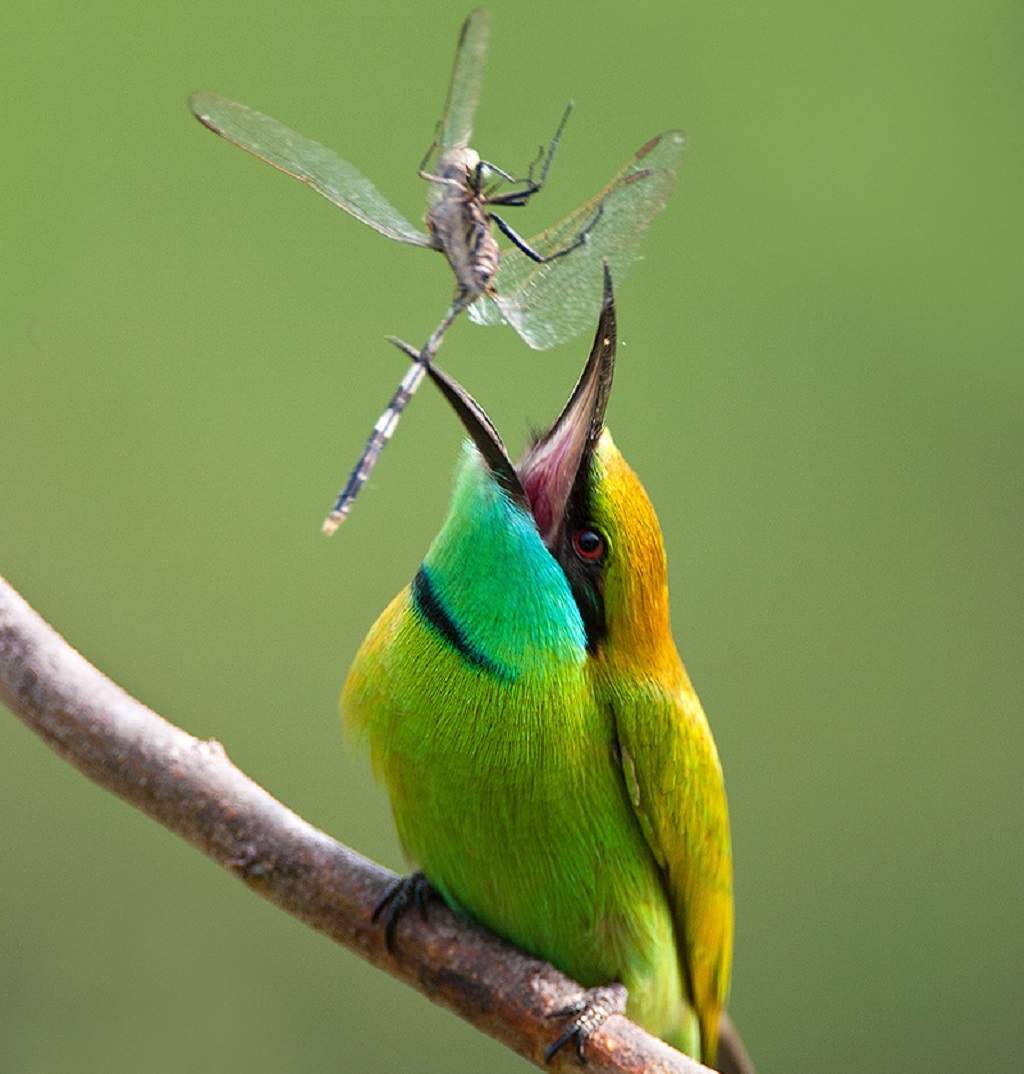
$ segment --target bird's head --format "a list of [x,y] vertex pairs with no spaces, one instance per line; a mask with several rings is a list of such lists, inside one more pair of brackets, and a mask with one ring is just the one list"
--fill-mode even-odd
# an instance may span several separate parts
[[429,375],[456,412],[482,458],[486,476],[510,503],[517,517],[524,515],[531,521],[544,547],[562,570],[583,624],[588,651],[597,659],[639,672],[655,674],[679,666],[669,627],[666,559],[659,522],[643,485],[622,456],[605,427],[605,414],[611,391],[616,349],[616,317],[610,276],[606,268],[603,305],[594,342],[582,374],[565,407],[550,429],[531,442],[518,465],[513,464],[495,427],[479,404],[455,381],[434,365]]

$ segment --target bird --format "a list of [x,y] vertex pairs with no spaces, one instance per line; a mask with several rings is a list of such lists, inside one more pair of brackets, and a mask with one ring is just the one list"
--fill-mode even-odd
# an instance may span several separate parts
[[726,1070],[753,1070],[725,1011],[733,948],[732,853],[723,773],[710,726],[671,636],[665,548],[655,507],[604,425],[616,354],[616,314],[611,277],[605,265],[603,302],[593,346],[571,397],[549,431],[534,438],[516,466],[482,406],[434,363],[427,371],[468,432],[447,517],[412,581],[388,604],[358,650],[341,694],[342,719],[349,733],[367,739],[375,772],[387,789],[402,849],[418,870],[390,890],[389,941],[399,912],[428,888],[452,908],[559,968],[589,990],[547,1055],[573,1041],[582,1061],[586,1039],[607,1014],[618,1010],[693,1058]]

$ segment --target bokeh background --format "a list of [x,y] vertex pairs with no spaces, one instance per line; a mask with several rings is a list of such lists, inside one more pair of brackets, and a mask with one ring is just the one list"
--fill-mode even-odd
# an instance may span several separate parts
[[[495,3],[490,59],[475,143],[487,155],[518,169],[549,134],[569,96],[578,103],[547,191],[516,219],[530,235],[595,190],[653,132],[682,125],[690,142],[678,189],[618,295],[623,344],[610,424],[658,505],[670,552],[675,633],[716,730],[730,789],[736,849],[738,933],[732,1007],[763,1072],[1019,1068],[1022,930],[1021,530],[1024,9],[1013,3],[540,3]],[[0,41],[0,246],[0,568],[75,645],[131,691],[196,734],[219,738],[240,765],[302,814],[379,861],[401,866],[384,795],[340,737],[334,699],[356,646],[381,607],[412,573],[444,513],[460,431],[429,389],[418,398],[347,526],[328,542],[319,522],[403,366],[381,337],[424,338],[450,297],[450,277],[442,259],[388,242],[289,180],[200,129],[184,107],[189,90],[208,87],[251,104],[342,150],[415,220],[426,192],[414,172],[441,105],[462,4],[194,2],[149,7],[107,0],[85,5],[10,0]],[[21,1074],[322,1071],[513,1072],[526,1064],[264,903],[182,843],[81,778],[8,715],[0,721],[0,1069]],[[511,332],[462,324],[446,340],[442,361],[485,402],[512,445],[558,411],[589,343],[530,353]]]

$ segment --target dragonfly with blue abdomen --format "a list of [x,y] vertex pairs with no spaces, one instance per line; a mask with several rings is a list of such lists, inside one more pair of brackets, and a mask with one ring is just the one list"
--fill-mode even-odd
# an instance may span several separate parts
[[[246,106],[210,93],[197,93],[189,100],[193,113],[207,128],[302,182],[383,235],[406,244],[443,252],[456,278],[456,290],[451,306],[422,349],[423,361],[411,367],[373,431],[324,528],[331,533],[343,519],[375,463],[449,327],[464,309],[477,324],[509,324],[533,348],[544,349],[566,340],[590,324],[601,301],[602,262],[608,262],[618,279],[635,256],[642,234],[670,195],[684,142],[681,132],[671,130],[645,143],[603,189],[555,226],[526,241],[495,210],[525,206],[544,186],[571,107],[567,108],[547,149],[541,151],[522,180],[482,158],[468,145],[480,92],[489,26],[488,12],[478,9],[469,15],[461,29],[442,119],[419,172],[430,184],[425,231],[410,223],[353,165],[329,149]],[[501,252],[492,225],[509,239],[513,248]]]

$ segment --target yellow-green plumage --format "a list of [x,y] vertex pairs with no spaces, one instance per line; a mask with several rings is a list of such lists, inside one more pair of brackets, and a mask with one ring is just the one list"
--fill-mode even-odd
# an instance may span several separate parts
[[706,719],[673,645],[669,628],[665,556],[656,516],[640,483],[605,432],[578,459],[585,471],[568,498],[575,523],[592,527],[605,541],[599,572],[566,563],[566,539],[551,537],[536,490],[548,477],[520,466],[530,502],[509,495],[474,448],[466,449],[450,512],[414,583],[399,594],[375,624],[356,657],[341,699],[347,722],[367,735],[376,771],[387,786],[403,848],[449,903],[589,986],[619,981],[629,990],[628,1015],[690,1054],[712,1061],[730,973],[732,933],[731,862],[726,804],[719,761]]

